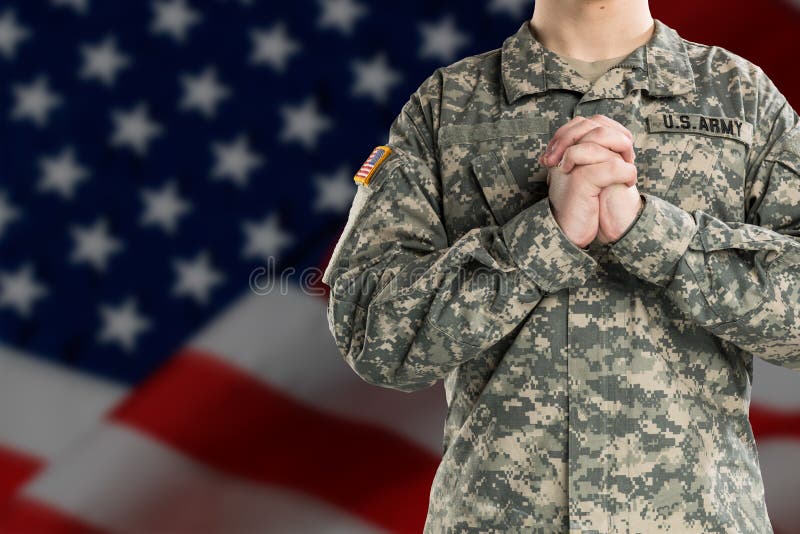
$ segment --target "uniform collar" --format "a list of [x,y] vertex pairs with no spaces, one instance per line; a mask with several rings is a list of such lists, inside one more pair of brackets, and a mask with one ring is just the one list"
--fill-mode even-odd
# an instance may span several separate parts
[[505,39],[501,53],[501,71],[508,102],[512,103],[523,95],[534,94],[552,89],[576,90],[582,93],[595,92],[598,98],[622,98],[632,88],[646,88],[651,96],[670,96],[684,94],[695,90],[694,76],[689,58],[683,40],[676,31],[659,20],[654,18],[654,31],[649,40],[629,54],[618,66],[631,69],[622,83],[603,84],[604,79],[599,80],[594,88],[556,54],[537,41],[526,20],[516,33]]

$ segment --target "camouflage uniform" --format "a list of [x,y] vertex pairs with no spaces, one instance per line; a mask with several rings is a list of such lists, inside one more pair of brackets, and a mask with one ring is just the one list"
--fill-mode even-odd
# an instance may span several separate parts
[[[652,38],[592,84],[534,39],[527,21],[498,48],[437,69],[411,96],[391,126],[387,146],[392,150],[366,185],[359,185],[349,220],[323,279],[331,288],[328,324],[347,363],[370,384],[411,392],[444,380],[447,404],[442,461],[433,480],[425,532],[737,532],[771,532],[757,454],[748,415],[755,355],[778,365],[800,370],[800,118],[760,67],[724,49],[688,41],[657,19]],[[547,198],[546,171],[536,160],[555,130],[576,115],[609,115],[633,132],[639,189],[646,201],[644,209],[618,242],[581,249],[570,242],[554,220]]]

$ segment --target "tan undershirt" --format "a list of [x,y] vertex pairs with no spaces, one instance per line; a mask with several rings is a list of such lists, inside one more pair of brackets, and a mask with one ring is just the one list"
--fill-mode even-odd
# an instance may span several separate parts
[[[593,61],[586,61],[558,54],[554,52],[552,52],[567,63],[579,73],[584,78],[593,83],[613,66],[628,56],[630,52],[620,56],[612,58]],[[530,22],[527,26],[534,39],[538,40],[536,33]]]
[[591,61],[586,61],[575,58],[559,55],[559,57],[567,63],[579,73],[584,78],[593,83],[613,66],[620,62],[630,54],[626,54],[614,58]]

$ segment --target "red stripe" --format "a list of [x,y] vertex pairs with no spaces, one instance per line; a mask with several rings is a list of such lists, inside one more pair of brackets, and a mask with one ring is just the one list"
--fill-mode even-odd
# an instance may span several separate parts
[[136,428],[219,470],[248,479],[288,487],[308,493],[392,531],[420,532],[424,523],[430,487],[438,462],[435,456],[401,437],[377,427],[322,413],[290,398],[238,369],[205,354],[185,351],[176,356],[112,413],[111,419]]
[[0,446],[0,505],[8,499],[14,494],[17,489],[35,473],[38,471],[42,464],[40,460],[32,456]]
[[757,439],[782,438],[791,438],[800,440],[800,411],[786,411],[774,409],[760,405],[751,404],[750,411],[750,419],[754,434]]
[[0,531],[4,534],[98,534],[104,531],[38,502],[28,499],[19,499],[0,514]]

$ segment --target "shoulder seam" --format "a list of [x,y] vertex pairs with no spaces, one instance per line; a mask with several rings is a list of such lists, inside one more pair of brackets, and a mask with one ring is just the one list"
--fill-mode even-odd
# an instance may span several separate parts
[[496,48],[475,54],[463,57],[445,66],[438,67],[443,70],[448,70],[454,67],[457,68],[463,64],[472,62],[472,61],[484,59],[486,57],[501,53],[502,47],[498,47]]
[[681,37],[682,42],[685,44],[689,44],[702,47],[705,48],[710,48],[714,46],[706,43],[701,43],[692,41],[685,38]]

